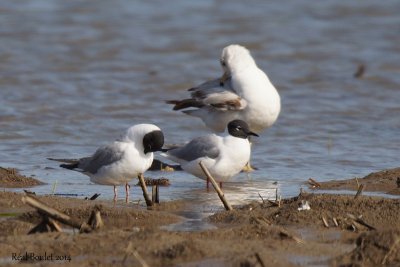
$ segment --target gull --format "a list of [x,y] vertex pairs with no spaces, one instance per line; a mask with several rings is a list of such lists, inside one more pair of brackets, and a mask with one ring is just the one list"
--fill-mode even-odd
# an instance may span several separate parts
[[224,47],[220,60],[224,73],[221,78],[205,82],[196,87],[189,89],[191,93],[191,97],[183,100],[168,100],[167,103],[174,105],[173,110],[182,110],[186,114],[201,118],[207,127],[211,129],[215,132],[223,132],[227,123],[235,119],[239,119],[247,122],[251,130],[258,133],[271,126],[277,119],[281,109],[280,97],[275,87],[273,86],[265,72],[258,68],[255,61],[248,50],[245,47],[235,44]]
[[129,186],[128,182],[142,174],[150,167],[153,161],[153,152],[160,151],[164,143],[164,136],[160,128],[152,124],[139,124],[129,127],[123,136],[110,144],[98,148],[95,153],[91,156],[78,159],[60,159],[48,158],[48,159],[66,163],[59,166],[71,170],[76,170],[90,177],[91,181],[97,184],[114,186],[114,202],[117,198],[117,185],[125,184],[126,196],[126,202],[128,202],[129,196]]
[[200,161],[204,164],[216,181],[220,183],[228,181],[231,177],[239,173],[249,160],[250,156],[250,144],[248,138],[250,135],[257,136],[257,134],[249,130],[247,123],[241,120],[233,120],[227,125],[228,135],[224,136],[213,134],[195,138],[185,145],[180,147],[170,149],[161,155],[180,164],[182,169],[203,180],[207,180],[206,176],[199,165]]

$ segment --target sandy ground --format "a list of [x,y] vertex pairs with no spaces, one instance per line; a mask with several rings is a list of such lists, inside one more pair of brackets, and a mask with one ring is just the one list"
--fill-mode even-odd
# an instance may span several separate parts
[[[39,214],[32,208],[21,202],[22,194],[4,191],[0,193],[0,264],[5,266],[17,263],[30,264],[34,263],[40,266],[51,266],[57,263],[74,266],[187,266],[375,266],[379,265],[400,266],[400,200],[378,197],[367,197],[362,195],[355,199],[353,195],[317,194],[304,192],[294,198],[282,200],[279,206],[269,201],[261,199],[244,206],[234,207],[234,211],[221,211],[205,219],[204,223],[211,223],[217,229],[197,231],[169,231],[162,227],[185,220],[178,215],[188,203],[176,201],[162,203],[149,211],[143,205],[118,203],[114,206],[113,202],[97,200],[92,201],[73,198],[66,198],[51,196],[36,196],[43,202],[82,222],[86,221],[95,206],[100,206],[104,227],[90,233],[82,234],[62,224],[63,232],[27,234],[40,220]],[[299,204],[307,202],[312,209],[299,211]],[[395,190],[398,185],[389,182],[384,174],[382,178]]]
[[6,168],[0,167],[0,188],[25,188],[43,184],[43,183],[36,179],[19,174],[17,170],[12,168]]
[[325,182],[321,182],[319,187],[314,189],[331,190],[350,190],[357,191],[358,184],[362,184],[365,186],[364,189],[365,191],[376,192],[382,192],[388,194],[396,195],[400,195],[400,168],[396,168],[392,169],[384,170],[378,172],[372,173],[362,178],[356,178],[345,180],[336,180]]

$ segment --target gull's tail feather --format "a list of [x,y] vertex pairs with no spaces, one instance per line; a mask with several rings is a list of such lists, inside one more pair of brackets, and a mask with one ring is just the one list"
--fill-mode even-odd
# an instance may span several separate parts
[[167,104],[171,104],[175,105],[173,108],[173,110],[178,110],[187,108],[191,107],[200,108],[204,106],[205,105],[201,102],[195,99],[185,99],[181,100],[170,100],[166,101]]
[[78,168],[79,162],[79,160],[77,159],[62,159],[50,158],[46,158],[49,160],[60,162],[67,163],[65,164],[60,164],[60,167],[65,168],[71,170]]
[[60,167],[65,168],[70,170],[74,170],[74,169],[78,168],[79,163],[77,162],[78,163],[68,164],[60,164]]

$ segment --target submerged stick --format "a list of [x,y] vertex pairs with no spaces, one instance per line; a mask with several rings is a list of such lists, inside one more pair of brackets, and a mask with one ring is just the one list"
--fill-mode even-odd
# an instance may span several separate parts
[[361,195],[364,189],[364,184],[360,184],[358,188],[358,190],[354,198],[355,199]]
[[160,186],[156,185],[156,194],[155,203],[159,204],[160,203],[159,198],[159,187]]
[[155,203],[159,204],[159,185],[152,185],[152,202]]
[[263,204],[265,204],[264,198],[262,197],[260,193],[258,193],[258,194],[261,199]]
[[152,202],[155,203],[156,199],[156,185],[152,185]]
[[227,201],[224,195],[224,194],[213,177],[211,175],[208,170],[202,162],[200,160],[199,164],[204,173],[210,181],[212,184],[218,195],[224,206],[226,210],[233,210],[233,209],[229,203]]
[[138,177],[140,183],[141,189],[142,187],[143,194],[147,207],[149,207],[153,205],[152,201],[148,194],[147,189],[143,175],[144,174],[139,174]]

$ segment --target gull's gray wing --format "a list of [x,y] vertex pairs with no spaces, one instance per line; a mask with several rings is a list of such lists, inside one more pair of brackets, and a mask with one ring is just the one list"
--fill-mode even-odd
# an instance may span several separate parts
[[231,80],[230,78],[225,81],[223,85],[220,84],[220,78],[217,79],[211,80],[210,80],[203,83],[195,87],[189,89],[187,90],[191,92],[191,97],[197,99],[203,99],[207,97],[207,95],[217,93],[224,92],[228,91],[226,92],[236,93],[232,86],[231,85]]
[[192,107],[195,108],[201,108],[205,106],[218,110],[222,111],[231,110],[240,110],[244,109],[247,105],[247,101],[245,100],[236,93],[231,85],[231,80],[229,79],[225,81],[223,85],[220,84],[220,79],[214,79],[216,80],[211,80],[189,89],[191,92],[191,98],[180,100],[170,100],[166,102],[175,105],[173,109],[178,110]]
[[96,174],[99,169],[104,166],[109,165],[115,162],[120,160],[123,156],[124,152],[120,148],[117,142],[106,146],[101,147],[95,152],[93,156],[79,159],[78,168],[82,170],[83,172],[87,172],[92,174]]
[[194,139],[187,144],[185,146],[169,150],[167,154],[179,159],[187,161],[191,161],[201,157],[217,158],[220,152],[217,146],[218,142],[218,137],[215,135],[208,135],[210,136],[199,137]]

